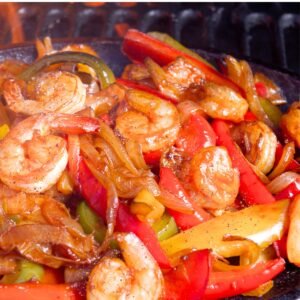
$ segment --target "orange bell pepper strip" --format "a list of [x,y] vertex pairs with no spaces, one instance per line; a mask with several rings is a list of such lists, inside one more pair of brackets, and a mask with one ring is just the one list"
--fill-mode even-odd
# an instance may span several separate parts
[[125,35],[122,47],[123,52],[133,61],[143,63],[145,58],[149,57],[157,63],[161,65],[166,65],[172,62],[178,57],[184,57],[200,69],[204,73],[206,80],[213,82],[217,84],[226,86],[234,90],[242,95],[246,94],[241,88],[223,75],[202,61],[195,58],[186,53],[174,48],[167,44],[146,34],[136,30],[130,28]]

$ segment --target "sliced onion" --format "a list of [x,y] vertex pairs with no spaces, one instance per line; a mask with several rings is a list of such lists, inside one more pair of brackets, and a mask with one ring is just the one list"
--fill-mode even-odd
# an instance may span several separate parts
[[117,192],[114,183],[106,176],[105,176],[98,170],[95,167],[89,160],[85,160],[85,162],[92,173],[101,184],[106,188],[107,192],[107,209],[106,214],[107,228],[106,235],[104,241],[102,245],[102,249],[103,251],[106,246],[108,246],[108,242],[112,236],[113,235],[116,222],[117,212],[119,204],[119,200]]
[[139,175],[138,171],[132,162],[120,140],[116,137],[112,129],[106,124],[102,122],[101,121],[100,126],[99,135],[112,147],[116,154],[119,158],[130,171],[134,174]]
[[282,155],[277,165],[269,175],[269,179],[271,180],[283,173],[289,164],[290,164],[294,157],[295,151],[295,146],[294,142],[289,142],[291,143],[286,144],[283,149]]
[[41,206],[41,211],[44,217],[47,221],[49,224],[57,226],[63,226],[68,227],[69,230],[73,230],[78,232],[82,234],[83,230],[79,223],[76,220],[72,219],[70,215],[68,210],[65,205],[55,200],[51,199],[47,199]]
[[106,141],[101,138],[96,138],[95,141],[95,148],[98,149],[102,150],[106,156],[109,165],[114,168],[119,167],[122,163],[111,147]]
[[123,198],[133,198],[144,188],[151,192],[154,196],[158,196],[160,194],[160,190],[157,183],[151,174],[143,174],[139,176],[129,176],[125,174],[121,170],[115,169],[110,171],[111,177],[115,184],[117,188],[119,196]]
[[182,199],[177,197],[166,190],[165,189],[161,189],[161,194],[158,198],[159,201],[166,207],[174,210],[180,212],[187,214],[193,214],[194,212],[194,210],[190,202],[187,200]]
[[55,245],[62,245],[68,248],[80,259],[87,259],[89,255],[93,254],[94,248],[94,241],[92,236],[87,236],[79,234],[71,233],[64,227],[60,227],[51,225],[41,224],[25,224],[23,225],[15,226],[11,228],[0,236],[0,247],[4,250],[11,251],[19,245],[26,243],[48,244]]
[[101,168],[101,170],[104,166],[104,162],[103,159],[99,153],[94,146],[93,142],[92,141],[91,136],[85,135],[81,136],[80,137],[80,149],[83,155],[88,159],[93,162],[93,163],[96,167],[97,168]]
[[55,269],[60,267],[64,265],[77,264],[85,264],[89,261],[83,261],[77,260],[75,261],[71,259],[57,256],[51,254],[51,249],[48,247],[44,245],[29,243],[24,243],[20,245],[17,248],[20,254],[30,260],[40,264],[48,266]]
[[282,174],[278,176],[270,182],[267,186],[268,190],[273,194],[276,194],[284,189],[292,183],[300,179],[300,174],[298,174],[294,172],[289,171],[289,172],[282,173]]
[[79,165],[80,147],[80,143],[78,135],[68,135],[68,165],[70,173],[71,178],[76,186],[78,186],[79,180],[78,175],[79,177]]
[[125,145],[126,149],[127,152],[132,162],[133,162],[137,169],[144,169],[144,170],[148,169],[148,167],[144,159],[143,152],[142,154],[142,149],[141,145],[136,142],[132,140],[128,140]]
[[265,185],[269,183],[270,181],[268,177],[255,165],[251,163],[248,160],[248,162],[252,169],[259,178]]
[[[177,106],[178,111],[179,109],[181,121],[184,122],[188,119],[191,115],[200,110],[201,112],[201,108],[199,104],[195,102],[191,101],[182,101],[184,102],[180,102]],[[204,111],[203,114],[204,116]]]
[[241,78],[241,85],[244,89],[245,90],[250,109],[257,118],[262,121],[274,130],[275,129],[274,125],[265,112],[259,100],[258,96],[256,92],[254,81],[253,74],[249,65],[246,61],[241,61],[240,64],[242,73]]

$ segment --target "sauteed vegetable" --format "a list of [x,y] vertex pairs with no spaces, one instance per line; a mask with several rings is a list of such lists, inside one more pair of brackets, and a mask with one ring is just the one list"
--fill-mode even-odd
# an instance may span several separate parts
[[83,45],[70,45],[62,49],[54,49],[49,38],[37,42],[38,59],[30,65],[15,61],[0,62],[0,299],[173,299],[216,299],[238,295],[262,296],[273,287],[273,279],[285,269],[286,261],[300,267],[300,246],[297,236],[300,232],[300,177],[299,173],[300,101],[295,100],[285,114],[277,106],[287,103],[279,87],[263,74],[253,72],[247,62],[226,56],[223,74],[202,58],[167,35],[158,32],[146,34],[130,29],[123,39],[122,50],[132,61],[118,78],[90,47]]

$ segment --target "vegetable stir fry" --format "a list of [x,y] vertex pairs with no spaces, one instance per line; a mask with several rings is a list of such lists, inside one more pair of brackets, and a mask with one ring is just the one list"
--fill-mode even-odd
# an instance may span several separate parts
[[165,34],[155,32],[146,34],[130,29],[123,39],[122,50],[132,61],[118,79],[92,48],[84,45],[70,45],[62,49],[54,49],[49,38],[37,42],[38,59],[30,65],[16,61],[0,62],[0,299],[92,299],[216,299],[238,295],[261,296],[273,288],[273,279],[285,269],[286,261],[300,267],[300,183],[298,150],[300,145],[300,101],[295,101],[284,115],[277,106],[287,103],[279,87],[262,73],[254,73],[247,62],[226,56],[222,73],[201,57]]

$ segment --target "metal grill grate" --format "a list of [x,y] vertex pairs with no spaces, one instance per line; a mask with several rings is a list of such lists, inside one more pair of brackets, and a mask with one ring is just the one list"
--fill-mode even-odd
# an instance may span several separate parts
[[[300,3],[294,3],[163,3],[138,3],[135,7],[125,8],[121,7],[114,3],[109,3],[104,6],[94,8],[90,8],[78,3],[74,4],[58,3],[20,3],[18,11],[22,24],[26,41],[31,41],[38,37],[50,36],[57,39],[70,38],[83,38],[119,39],[115,30],[115,25],[119,23],[128,23],[131,27],[139,29],[145,32],[150,31],[162,31],[170,34],[190,48],[196,48],[227,53],[240,57],[245,57],[255,62],[268,64],[274,67],[280,68],[300,74]],[[0,19],[0,44],[11,44],[11,33],[4,19]]]

